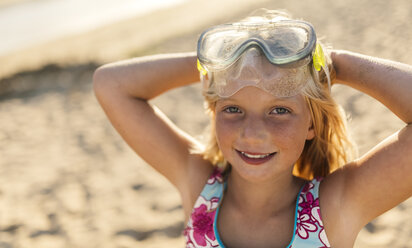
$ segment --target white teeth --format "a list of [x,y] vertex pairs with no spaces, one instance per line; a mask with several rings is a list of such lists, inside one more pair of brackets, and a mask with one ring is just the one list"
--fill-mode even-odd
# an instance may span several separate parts
[[243,152],[241,152],[243,155],[249,158],[258,159],[264,158],[269,156],[270,154],[271,156],[271,153],[262,155],[254,155]]

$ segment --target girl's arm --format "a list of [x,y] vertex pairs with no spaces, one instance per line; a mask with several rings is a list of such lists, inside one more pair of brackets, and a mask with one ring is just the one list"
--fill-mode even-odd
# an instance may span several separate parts
[[148,103],[149,100],[173,88],[190,84],[199,81],[199,76],[196,66],[196,53],[183,53],[142,57],[105,65],[96,70],[93,81],[95,94],[97,98],[114,127],[133,150],[150,165],[162,174],[182,192],[188,185],[188,165],[204,163],[200,155],[194,155],[191,151],[199,147],[198,143],[190,136],[178,128],[159,110]]
[[[325,180],[322,190],[325,195],[336,197],[329,197],[337,209],[328,208],[326,215],[339,215],[331,226],[335,225],[351,231],[361,228],[374,218],[397,205],[412,195],[412,95],[412,67],[404,64],[343,51],[333,51],[331,55],[337,74],[337,83],[348,85],[373,97],[382,103],[401,119],[405,122],[406,126],[379,144],[361,158],[347,165],[334,173]],[[378,121],[375,125],[379,125]]]
[[344,51],[333,51],[332,56],[333,64],[337,73],[337,83],[344,84],[361,91],[373,97],[382,103],[407,124],[412,124],[412,106],[411,102],[412,90],[412,66],[388,60],[381,59]]

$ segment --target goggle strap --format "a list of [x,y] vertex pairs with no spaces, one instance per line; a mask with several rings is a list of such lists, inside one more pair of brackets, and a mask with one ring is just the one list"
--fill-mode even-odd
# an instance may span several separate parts
[[320,68],[324,68],[326,63],[324,53],[322,47],[318,42],[316,45],[315,51],[313,55],[313,64],[316,70],[319,71],[322,69]]
[[322,47],[318,42],[316,45],[315,51],[313,55],[313,65],[317,72],[318,70],[318,72],[322,69],[323,69],[327,78],[329,92],[331,92],[331,83],[330,74],[327,63],[326,62],[324,53]]
[[204,76],[207,75],[208,71],[202,66],[198,58],[197,60],[197,68],[201,74],[202,75]]

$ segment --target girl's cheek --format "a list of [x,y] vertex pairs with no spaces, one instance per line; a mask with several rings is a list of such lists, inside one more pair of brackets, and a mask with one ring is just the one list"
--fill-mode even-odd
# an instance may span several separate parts
[[222,136],[229,136],[234,133],[235,133],[238,128],[239,124],[239,121],[233,120],[226,118],[217,117],[216,122],[216,129],[217,135]]
[[291,121],[285,120],[277,120],[269,119],[266,123],[267,129],[273,134],[279,135],[282,136],[290,136],[290,132],[294,129],[292,124]]
[[217,118],[216,123],[216,131],[215,136],[216,134],[216,140],[219,147],[225,158],[226,159],[231,162],[230,159],[230,153],[233,141],[235,138],[235,132],[230,123],[223,121],[219,121]]
[[304,131],[302,125],[299,125],[298,121],[288,119],[290,120],[269,120],[266,126],[267,126],[267,130],[271,133],[272,137],[273,138],[277,140],[277,142],[288,144],[292,142],[293,143],[295,143],[301,140],[305,140],[306,136]]

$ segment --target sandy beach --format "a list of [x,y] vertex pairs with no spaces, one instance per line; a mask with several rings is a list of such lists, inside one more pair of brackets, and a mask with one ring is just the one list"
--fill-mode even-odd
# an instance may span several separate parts
[[[407,0],[391,1],[320,0],[238,1],[200,1],[195,0],[109,25],[86,33],[63,38],[20,50],[0,57],[0,165],[0,248],[78,248],[184,247],[182,230],[185,223],[178,193],[167,181],[139,158],[125,143],[114,130],[95,99],[91,85],[93,71],[102,64],[122,59],[158,53],[194,51],[200,31],[209,26],[242,18],[255,9],[263,7],[270,9],[287,9],[292,15],[313,23],[319,35],[335,48],[344,49],[412,64],[412,50],[408,48],[412,39],[410,24],[412,17],[412,2]],[[333,94],[348,113],[353,136],[362,154],[404,125],[401,121],[381,104],[357,91],[340,85],[332,87]],[[399,248],[412,247],[412,197],[368,224],[358,236],[355,248]],[[153,100],[154,104],[167,114],[171,120],[188,133],[201,140],[209,119],[203,109],[200,85],[196,85],[174,90]]]

